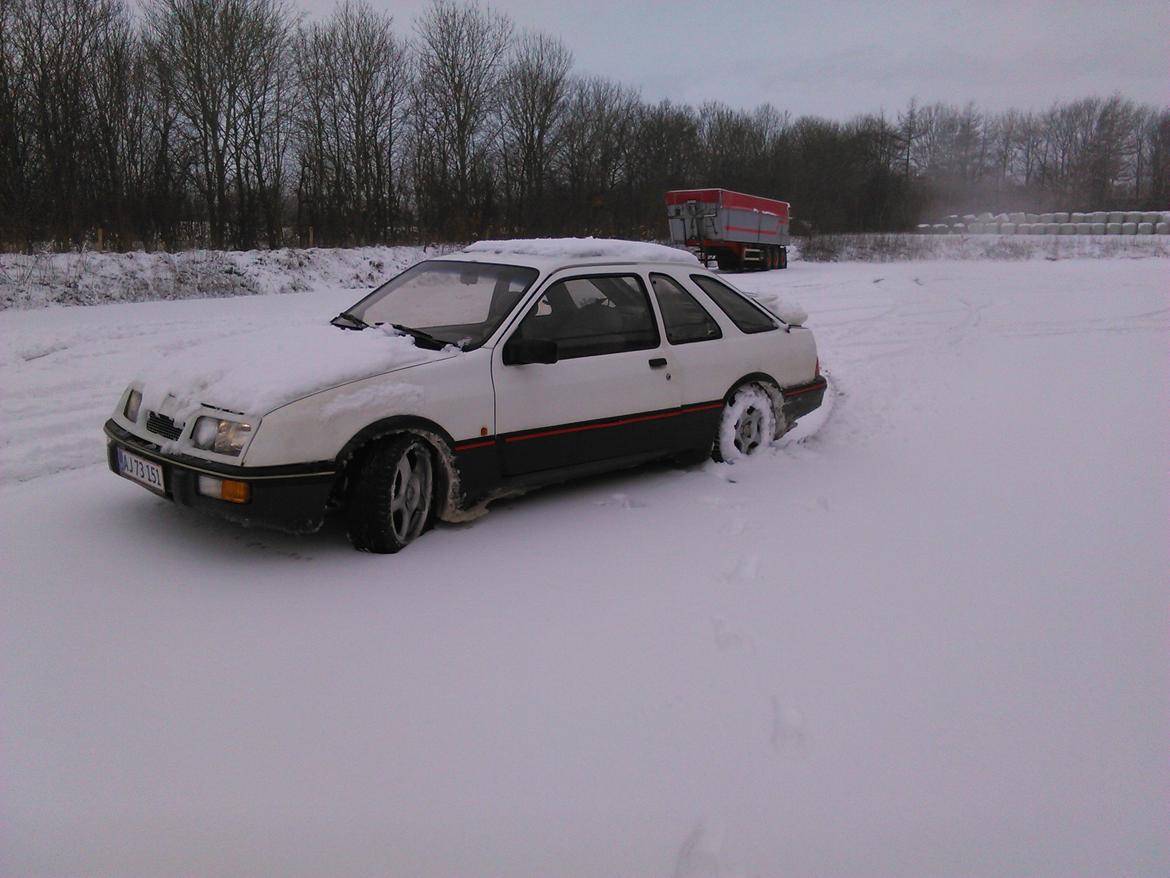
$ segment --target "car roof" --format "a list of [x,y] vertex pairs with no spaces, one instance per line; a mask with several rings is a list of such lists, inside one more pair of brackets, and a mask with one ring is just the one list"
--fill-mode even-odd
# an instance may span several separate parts
[[547,273],[564,267],[617,265],[655,265],[684,266],[697,269],[703,267],[689,251],[653,243],[612,239],[576,238],[554,239],[521,239],[477,242],[455,253],[447,254],[437,258],[461,261],[501,263],[531,267]]

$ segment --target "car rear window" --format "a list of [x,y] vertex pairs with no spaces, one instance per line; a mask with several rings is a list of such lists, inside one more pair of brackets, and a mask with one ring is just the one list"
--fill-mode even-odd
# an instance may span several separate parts
[[737,291],[712,277],[701,275],[691,275],[691,279],[703,290],[743,333],[755,333],[777,329],[776,322],[762,310]]
[[720,338],[722,333],[718,325],[696,299],[673,279],[661,274],[650,274],[651,284],[659,305],[668,341],[672,344],[681,344]]

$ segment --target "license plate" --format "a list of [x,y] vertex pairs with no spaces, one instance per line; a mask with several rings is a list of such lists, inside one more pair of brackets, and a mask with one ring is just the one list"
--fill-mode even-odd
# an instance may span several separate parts
[[157,464],[130,453],[119,447],[116,451],[119,472],[124,476],[140,483],[151,489],[161,493],[165,493],[164,479],[162,467]]

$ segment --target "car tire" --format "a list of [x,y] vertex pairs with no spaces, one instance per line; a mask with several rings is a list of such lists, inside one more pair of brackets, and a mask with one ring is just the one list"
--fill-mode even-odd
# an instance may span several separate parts
[[736,391],[724,406],[712,453],[713,459],[720,462],[733,462],[756,453],[769,445],[777,435],[777,417],[773,400],[766,390],[758,384],[747,384]]
[[403,435],[377,443],[358,463],[349,487],[345,512],[349,539],[356,549],[382,554],[395,553],[416,539],[432,525],[434,519],[436,474],[434,455],[425,441],[414,435]]

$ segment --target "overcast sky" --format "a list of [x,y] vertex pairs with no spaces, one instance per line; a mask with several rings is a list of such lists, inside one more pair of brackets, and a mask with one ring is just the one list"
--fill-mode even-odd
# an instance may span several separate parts
[[[1143,103],[1170,104],[1170,3],[1165,0],[1106,0],[1057,2],[982,0],[889,0],[885,2],[681,0],[582,0],[560,3],[537,0],[498,0],[488,5],[510,16],[519,28],[537,29],[560,37],[574,53],[576,72],[604,75],[640,89],[644,98],[695,104],[714,99],[745,109],[767,101],[796,115],[815,114],[842,120],[858,112],[897,112],[915,95],[921,102],[974,100],[986,109],[1045,109],[1053,100],[1120,93]],[[393,13],[400,32],[407,33],[428,0],[370,0],[376,7]],[[314,18],[329,13],[335,0],[291,0]]]

